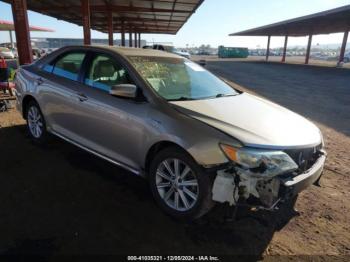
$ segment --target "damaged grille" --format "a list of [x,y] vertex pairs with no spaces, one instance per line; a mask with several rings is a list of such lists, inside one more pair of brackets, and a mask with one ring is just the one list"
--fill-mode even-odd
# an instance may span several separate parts
[[320,151],[322,148],[322,144],[316,145],[318,146],[308,148],[300,149],[288,149],[283,151],[288,154],[295,162],[298,166],[300,171],[305,171],[312,167],[315,162],[316,162],[320,155]]

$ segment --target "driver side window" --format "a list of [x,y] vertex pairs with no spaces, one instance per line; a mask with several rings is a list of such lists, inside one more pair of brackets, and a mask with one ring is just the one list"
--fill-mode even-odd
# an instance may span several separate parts
[[96,55],[93,59],[91,64],[90,69],[85,78],[84,83],[90,86],[104,91],[109,92],[112,86],[120,84],[127,84],[131,83],[130,78],[126,70],[122,67],[112,58],[106,55]]

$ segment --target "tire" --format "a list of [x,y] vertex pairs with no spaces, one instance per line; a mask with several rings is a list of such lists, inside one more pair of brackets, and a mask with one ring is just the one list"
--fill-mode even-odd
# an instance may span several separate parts
[[[191,156],[186,152],[176,147],[170,147],[160,151],[153,159],[150,166],[149,181],[151,190],[157,204],[165,213],[179,220],[190,221],[199,218],[210,210],[214,205],[212,198],[212,180],[209,174],[204,172],[203,168],[199,166]],[[172,176],[168,168],[170,168],[174,175]],[[177,162],[179,168],[175,168]]]
[[46,123],[43,115],[38,104],[33,100],[28,103],[28,104],[25,110],[25,116],[27,124],[27,130],[30,137],[32,141],[38,144],[44,144],[47,140],[48,133],[47,132],[46,127]]

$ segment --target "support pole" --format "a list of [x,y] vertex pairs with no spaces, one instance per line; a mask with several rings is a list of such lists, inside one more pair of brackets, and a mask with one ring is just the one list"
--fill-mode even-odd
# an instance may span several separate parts
[[12,13],[14,21],[15,30],[19,62],[20,65],[27,64],[31,63],[33,59],[32,55],[32,51],[30,37],[28,20],[27,11],[27,4],[26,0],[13,0],[11,4],[12,8]]
[[139,33],[139,39],[138,37],[139,43],[139,48],[143,47],[141,45],[141,33]]
[[89,0],[81,0],[82,10],[82,20],[84,36],[84,44],[87,45],[91,45],[91,41],[90,22],[90,5]]
[[306,53],[305,60],[305,64],[308,64],[309,62],[311,48],[312,40],[312,34],[310,34],[308,39],[308,43]]
[[134,36],[134,45],[137,49],[137,43],[138,45],[137,40],[137,34],[135,31]]
[[130,26],[129,29],[129,47],[132,47],[133,43],[132,42],[132,30]]
[[286,35],[285,38],[284,47],[283,51],[282,62],[285,62],[286,56],[287,47],[288,39],[288,35]]
[[108,12],[108,35],[109,45],[112,46],[113,46],[113,14],[112,12]]
[[338,66],[340,66],[343,61],[344,63],[344,57],[347,43],[349,30],[348,30],[344,32],[343,40],[341,48],[339,57]]
[[141,33],[138,33],[138,47],[141,48]]
[[14,49],[14,46],[12,34],[12,30],[9,30],[10,44],[12,49],[13,47]]
[[270,50],[270,43],[271,37],[269,34],[267,44],[266,57],[266,61],[268,61]]
[[121,45],[124,46],[125,46],[125,29],[124,20],[121,20]]

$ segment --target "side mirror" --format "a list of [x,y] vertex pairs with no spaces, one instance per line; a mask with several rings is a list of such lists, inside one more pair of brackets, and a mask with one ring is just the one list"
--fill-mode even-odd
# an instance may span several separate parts
[[115,96],[127,98],[136,98],[137,90],[137,86],[133,84],[120,84],[118,85],[113,85],[109,92],[111,94],[109,95]]

